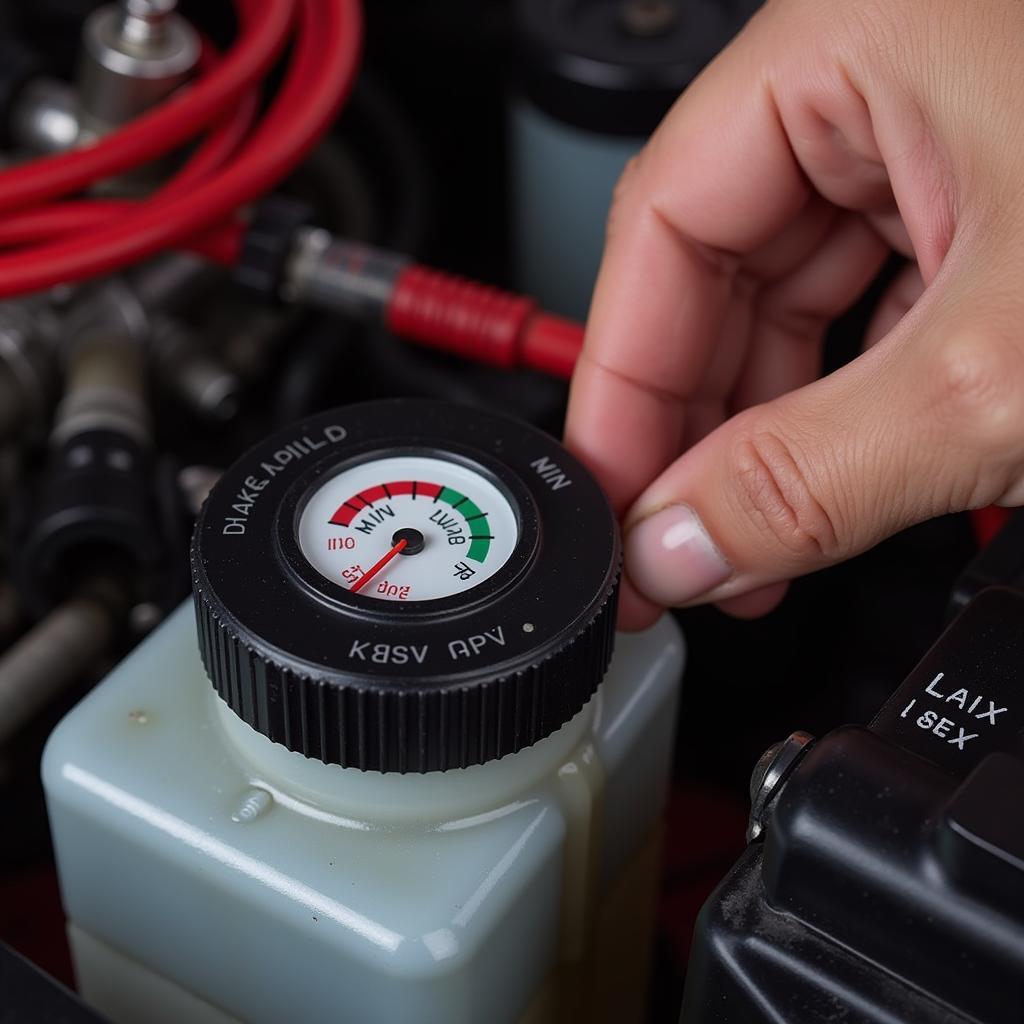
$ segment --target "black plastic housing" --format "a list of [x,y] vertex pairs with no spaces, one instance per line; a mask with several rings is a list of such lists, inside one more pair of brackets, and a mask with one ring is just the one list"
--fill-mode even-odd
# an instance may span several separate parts
[[[1018,1024],[1024,1016],[1024,628],[1024,596],[1007,588],[983,591],[945,633],[868,729],[849,725],[826,735],[809,750],[778,795],[762,843],[753,844],[705,905],[697,925],[682,1022],[860,1022],[961,1021]],[[977,733],[976,739],[957,744],[961,727]]]
[[314,210],[307,204],[283,195],[271,195],[258,204],[243,237],[241,254],[233,274],[235,283],[271,303],[281,301],[280,291],[287,261],[294,247],[297,232],[312,223]]
[[149,451],[130,437],[112,430],[90,430],[74,436],[53,451],[32,494],[20,506],[14,524],[19,584],[30,612],[37,619],[72,593],[81,581],[97,575],[123,578],[139,571],[154,571],[164,556],[166,540],[163,513],[156,498],[154,462]]

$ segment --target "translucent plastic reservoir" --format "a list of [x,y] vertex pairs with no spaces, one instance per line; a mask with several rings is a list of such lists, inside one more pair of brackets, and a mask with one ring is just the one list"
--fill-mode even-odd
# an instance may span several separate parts
[[611,667],[596,696],[561,730],[530,748],[492,763],[430,775],[371,774],[315,762],[272,743],[236,718],[214,693],[198,659],[192,606],[180,608],[60,723],[45,752],[44,779],[79,986],[87,1000],[116,1022],[198,1022],[452,1024],[594,1020],[624,1022],[641,1020],[657,869],[658,825],[668,777],[684,648],[678,629],[667,616],[643,634],[620,635]]

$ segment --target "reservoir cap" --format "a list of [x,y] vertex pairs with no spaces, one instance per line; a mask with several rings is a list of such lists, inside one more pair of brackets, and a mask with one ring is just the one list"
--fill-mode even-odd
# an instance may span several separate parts
[[440,402],[399,400],[354,405],[309,418],[257,445],[223,475],[203,506],[192,541],[192,568],[201,655],[215,689],[237,715],[271,740],[323,762],[384,772],[427,772],[484,763],[528,747],[567,723],[593,695],[607,668],[613,648],[621,549],[614,516],[596,481],[556,440],[536,429],[505,417]]

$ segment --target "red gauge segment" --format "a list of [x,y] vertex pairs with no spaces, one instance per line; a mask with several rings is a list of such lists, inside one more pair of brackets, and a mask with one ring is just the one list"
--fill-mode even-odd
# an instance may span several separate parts
[[353,518],[378,501],[391,499],[396,496],[409,495],[414,498],[421,497],[432,500],[439,497],[443,489],[442,485],[425,481],[406,480],[391,482],[367,488],[349,498],[338,507],[329,519],[331,524],[348,527]]

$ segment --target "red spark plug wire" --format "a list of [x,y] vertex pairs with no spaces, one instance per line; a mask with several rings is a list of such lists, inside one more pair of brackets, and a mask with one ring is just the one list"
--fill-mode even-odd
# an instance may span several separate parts
[[[300,162],[331,122],[352,85],[358,63],[362,30],[359,0],[234,0],[241,32],[237,42],[224,56],[205,46],[198,80],[156,109],[91,146],[0,173],[0,251],[0,292],[0,299],[120,269],[167,247],[184,246],[229,266],[240,258],[245,227],[238,210],[270,189]],[[581,345],[581,326],[540,311],[532,300],[421,267],[410,266],[397,278],[385,320],[399,335],[467,357],[506,367],[521,365],[568,378]],[[146,200],[89,200],[77,196],[84,187],[158,158],[205,131],[205,137],[179,172]],[[292,51],[283,83],[262,120],[257,123],[258,85],[290,38]]]
[[[91,146],[62,155],[41,159],[0,174],[0,246],[22,246],[0,257],[0,297],[8,297],[116,270],[170,246],[189,245],[224,263],[237,259],[241,231],[235,212],[271,188],[301,161],[332,121],[351,87],[358,65],[362,32],[361,10],[357,0],[235,0],[241,31],[240,40],[196,83],[151,112]],[[212,130],[177,177],[147,200],[132,203],[79,200],[41,205],[48,200],[74,193],[102,178],[124,172],[167,153],[213,124]],[[295,37],[284,83],[261,122],[247,138],[258,81],[268,70],[290,36]]]
[[192,138],[197,132],[224,113],[243,92],[258,82],[269,70],[287,40],[294,16],[295,0],[237,0],[236,8],[242,29],[241,38],[211,73],[153,110],[92,145],[64,153],[35,160],[0,174],[0,212],[27,206],[78,191],[103,178],[123,173],[161,156]]
[[533,299],[419,265],[410,265],[398,276],[384,313],[385,323],[393,332],[408,339],[452,354],[505,368],[524,367],[565,378],[570,377],[582,345],[583,327],[578,323],[541,311]]

